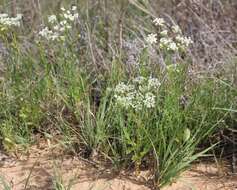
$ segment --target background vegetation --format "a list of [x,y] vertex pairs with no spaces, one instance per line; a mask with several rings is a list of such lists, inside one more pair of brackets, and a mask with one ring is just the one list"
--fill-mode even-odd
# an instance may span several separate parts
[[[110,163],[118,169],[130,167],[138,172],[143,168],[149,169],[151,173],[151,179],[157,188],[162,187],[170,183],[195,160],[206,153],[211,147],[222,140],[214,150],[221,156],[223,151],[235,158],[237,97],[236,34],[236,14],[237,5],[235,1],[200,1],[124,0],[104,0],[38,1],[34,0],[14,1],[4,0],[1,5],[0,10],[14,17],[19,13],[23,14],[21,27],[15,27],[5,28],[0,25],[0,129],[2,149],[13,153],[25,149],[37,141],[39,137],[57,141],[67,150],[86,158],[98,160],[104,163]],[[118,106],[115,99],[117,85],[123,82],[128,86],[138,76],[157,78],[161,84],[158,90],[154,92],[155,97],[154,107],[150,109],[144,107],[139,111]],[[160,32],[152,21],[157,17],[162,17],[170,25],[179,25],[185,36],[190,36],[194,43],[184,52],[174,54],[156,47],[146,47],[146,38],[148,34]],[[50,26],[48,15],[56,15],[60,19],[61,8],[70,9],[77,5],[78,17],[73,21],[71,29],[63,32],[64,39],[60,41],[53,41],[41,38],[39,32],[46,26]],[[231,142],[232,149],[223,149],[224,144]]]

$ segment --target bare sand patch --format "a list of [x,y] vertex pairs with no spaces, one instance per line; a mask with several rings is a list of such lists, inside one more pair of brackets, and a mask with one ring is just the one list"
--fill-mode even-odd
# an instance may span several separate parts
[[[57,172],[63,177],[64,184],[69,184],[70,180],[73,183],[72,190],[147,190],[151,189],[144,179],[138,178],[132,173],[118,173],[108,170],[98,168],[84,160],[71,156],[66,156],[65,154],[55,153],[51,151],[47,151],[47,149],[35,147],[31,149],[29,156],[21,156],[18,158],[12,158],[5,156],[1,153],[0,175],[10,184],[13,190],[23,190],[27,183],[27,190],[53,190],[53,181]],[[216,164],[205,164],[196,164],[188,171],[183,173],[179,179],[170,186],[164,188],[164,190],[237,190],[237,176],[229,175],[228,172],[224,172],[220,175],[215,165]]]

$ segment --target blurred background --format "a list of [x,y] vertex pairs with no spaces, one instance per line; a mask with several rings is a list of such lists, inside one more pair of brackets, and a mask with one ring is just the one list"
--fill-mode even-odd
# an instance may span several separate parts
[[[129,43],[126,39],[133,32],[137,31],[141,36],[152,27],[149,23],[150,16],[155,17],[159,16],[165,18],[171,22],[174,22],[180,25],[185,34],[191,37],[195,42],[191,53],[194,65],[194,67],[209,71],[219,69],[223,69],[228,60],[232,61],[236,55],[237,37],[237,2],[234,0],[76,0],[10,0],[1,0],[0,7],[0,11],[6,11],[12,15],[19,13],[24,14],[24,32],[29,34],[41,27],[45,18],[50,14],[57,13],[62,6],[70,6],[77,4],[80,12],[80,17],[81,24],[87,23],[91,31],[91,35],[101,35],[107,42],[102,45],[110,46],[117,45],[113,48],[119,49],[119,46]],[[121,34],[123,38],[123,43],[121,40]]]

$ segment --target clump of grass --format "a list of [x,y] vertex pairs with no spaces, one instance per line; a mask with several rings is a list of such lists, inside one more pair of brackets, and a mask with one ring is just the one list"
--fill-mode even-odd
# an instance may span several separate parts
[[[51,43],[49,48],[44,40],[32,45],[33,51],[21,47],[21,42],[16,40],[12,41],[3,36],[6,41],[6,45],[11,56],[8,60],[8,64],[5,65],[4,80],[1,84],[1,108],[0,113],[2,122],[1,127],[2,141],[6,149],[13,150],[16,144],[27,144],[33,142],[32,134],[39,132],[41,133],[50,131],[50,126],[54,126],[68,134],[69,129],[67,129],[68,123],[76,122],[74,115],[81,103],[87,90],[86,77],[82,67],[78,67],[79,61],[75,55],[76,54],[74,44],[69,44],[71,39],[67,30],[64,33],[65,42],[59,42]],[[17,34],[12,31],[12,39],[17,39]],[[51,52],[51,48],[55,48],[56,51]]]
[[[112,160],[119,165],[122,163],[127,165],[134,164],[139,172],[139,167],[145,164],[153,170],[156,182],[160,188],[172,182],[180,173],[189,167],[191,162],[204,155],[210,148],[201,151],[197,151],[198,145],[205,140],[219,127],[221,127],[226,115],[212,109],[223,104],[227,105],[229,100],[224,100],[226,86],[221,85],[216,79],[209,80],[204,80],[186,91],[184,87],[187,79],[185,79],[182,72],[178,74],[175,70],[168,80],[163,83],[158,91],[154,102],[155,106],[151,108],[144,107],[140,110],[136,110],[131,107],[121,107],[122,104],[116,103],[117,99],[114,94],[114,90],[108,89],[104,92],[98,111],[93,114],[93,110],[88,106],[87,122],[85,124],[85,130],[88,130],[93,138],[92,148],[100,151]],[[129,101],[129,98],[120,101]],[[217,92],[218,97],[214,96]]]
[[[168,38],[163,40],[164,44],[160,44],[161,51],[163,51],[166,68],[164,72],[158,68],[151,69],[149,56],[147,47],[141,51],[139,66],[138,74],[137,78],[123,76],[114,81],[114,76],[107,80],[108,87],[103,91],[98,111],[94,112],[89,103],[84,127],[85,131],[90,131],[87,139],[91,139],[88,144],[93,146],[92,148],[100,151],[118,165],[122,163],[126,165],[134,164],[138,172],[141,165],[146,164],[152,167],[154,178],[158,187],[162,187],[172,182],[180,173],[188,168],[193,161],[204,155],[211,147],[205,149],[197,152],[198,145],[205,140],[219,127],[221,127],[227,115],[213,109],[222,105],[232,106],[233,102],[229,98],[234,98],[236,93],[216,78],[205,78],[201,79],[197,82],[192,82],[188,75],[188,63],[173,64],[171,60],[172,54],[176,51],[184,51],[191,39],[179,37],[188,43],[171,41],[170,38],[161,36],[161,38]],[[157,34],[148,35],[147,42],[152,45],[157,42]],[[151,88],[152,81],[155,81],[155,89]],[[157,23],[164,27],[164,22],[161,18],[162,23]],[[116,70],[121,67],[117,62]],[[180,43],[185,46],[179,46]]]
[[69,180],[68,185],[65,185],[65,183],[61,174],[61,173],[57,167],[54,167],[53,185],[53,189],[56,190],[68,190],[72,189],[73,183],[74,183],[74,179]]

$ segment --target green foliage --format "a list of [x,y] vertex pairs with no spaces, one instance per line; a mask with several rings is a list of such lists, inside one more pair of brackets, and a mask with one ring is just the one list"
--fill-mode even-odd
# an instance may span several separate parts
[[[139,30],[138,23],[134,24],[130,18],[124,23],[129,28],[124,31],[125,40],[137,38],[147,46],[138,50],[137,65],[126,65],[127,53],[117,42],[123,43],[123,28],[121,28],[119,39],[113,33],[116,29],[108,23],[104,17],[99,17],[96,23],[92,18],[102,9],[97,5],[91,7],[85,1],[81,7],[87,7],[87,12],[79,10],[81,21],[75,24],[75,28],[70,32],[65,32],[65,40],[56,42],[36,39],[36,43],[31,40],[30,48],[25,48],[22,39],[13,31],[7,35],[2,33],[1,37],[10,55],[5,59],[3,76],[0,80],[0,127],[1,141],[6,151],[14,151],[21,147],[26,147],[35,141],[35,134],[45,134],[51,137],[58,133],[64,144],[72,147],[89,155],[95,151],[118,166],[128,167],[133,164],[138,173],[143,164],[147,166],[152,172],[158,187],[162,187],[169,184],[195,160],[204,155],[211,148],[207,146],[205,150],[198,150],[199,144],[205,141],[217,129],[227,125],[226,119],[233,119],[233,114],[228,111],[235,112],[237,92],[230,81],[215,77],[202,75],[201,78],[189,75],[190,64],[184,50],[182,53],[184,58],[174,61],[171,51],[161,52],[158,47],[150,47],[141,39],[144,31]],[[149,92],[154,94],[154,104],[137,110],[130,106],[126,108],[116,103],[116,86],[123,81],[125,85],[130,85],[136,77],[152,78],[159,79],[161,84],[158,89]],[[118,1],[122,16],[132,16],[144,19],[146,11],[147,1],[135,2],[131,5],[126,1]],[[63,184],[62,177],[55,172],[54,188],[61,190],[71,189]],[[163,56],[163,66],[158,65],[154,60],[150,51],[151,48],[156,55]],[[145,96],[149,90],[140,89],[135,91]],[[153,30],[150,24],[144,23],[144,27],[148,27],[145,32]],[[139,10],[134,8],[139,6]]]
[[8,184],[4,178],[5,177],[0,176],[0,187],[4,188],[2,189],[5,190],[11,190],[11,188],[9,184]]
[[63,182],[63,178],[60,172],[57,167],[54,167],[53,185],[53,189],[56,190],[71,190],[72,188],[74,179],[70,179],[67,186],[66,184],[65,186],[64,180]]
[[[226,119],[226,114],[214,110],[215,107],[227,106],[231,106],[232,102],[229,98],[237,96],[231,93],[235,93],[229,89],[218,80],[214,78],[212,79],[203,79],[197,84],[191,84],[186,76],[185,69],[181,69],[181,71],[168,71],[168,76],[157,93],[156,104],[155,109],[143,109],[137,112],[132,109],[125,109],[118,106],[115,101],[114,94],[114,88],[106,88],[97,112],[93,113],[90,106],[87,108],[90,113],[88,121],[90,121],[90,127],[85,122],[85,129],[94,129],[93,133],[94,139],[94,148],[101,151],[116,163],[125,163],[129,165],[132,161],[138,168],[142,164],[144,160],[150,160],[150,166],[153,165],[158,184],[161,187],[168,184],[182,172],[189,167],[190,163],[205,153],[210,148],[196,153],[199,143],[207,139],[217,128],[222,126],[222,122]],[[187,83],[191,86],[187,89]]]
[[38,54],[36,58],[34,52],[23,52],[23,49],[19,49],[12,46],[12,44],[8,44],[12,56],[9,58],[8,62],[5,66],[4,80],[0,83],[1,109],[0,107],[1,127],[0,132],[6,149],[11,150],[15,148],[17,144],[26,144],[32,142],[33,138],[32,134],[36,132],[46,132],[51,129],[52,124],[57,125],[61,128],[68,122],[74,122],[69,119],[71,116],[73,120],[74,115],[84,98],[87,90],[86,78],[82,66],[79,71],[78,65],[79,63],[74,51],[64,51],[63,47],[56,47],[61,51],[55,51],[53,57],[49,58],[49,49],[44,49],[48,47],[42,47],[35,44],[34,48]]

